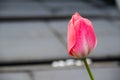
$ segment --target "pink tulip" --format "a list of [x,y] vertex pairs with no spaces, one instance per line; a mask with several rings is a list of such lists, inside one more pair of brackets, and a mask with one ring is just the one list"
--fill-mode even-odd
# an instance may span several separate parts
[[68,25],[68,51],[70,55],[76,58],[85,58],[95,47],[97,43],[96,35],[95,34],[94,29],[91,22],[89,22],[91,21],[87,19],[80,16],[79,13],[76,12],[72,17]]

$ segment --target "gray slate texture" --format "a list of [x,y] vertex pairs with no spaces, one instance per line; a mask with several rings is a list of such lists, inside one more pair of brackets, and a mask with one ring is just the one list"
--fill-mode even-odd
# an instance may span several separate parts
[[4,72],[6,73],[0,73],[0,80],[31,80],[30,76],[26,73],[22,72],[6,72],[8,73]]
[[77,11],[81,13],[81,15],[94,16],[111,16],[116,17],[116,16],[120,17],[119,13],[118,12],[117,7],[113,6],[112,7],[107,5],[101,6],[99,7],[94,4],[90,3],[92,2],[88,2],[81,0],[78,1],[78,0],[71,1],[67,0],[62,0],[58,1],[54,0],[51,1],[47,0],[23,0],[25,1],[21,0],[4,0],[0,1],[0,16],[1,18],[12,17],[28,17],[33,16],[31,17],[42,16],[46,16],[44,17],[49,16],[49,17],[60,16],[69,16],[73,14],[73,13]]
[[[38,71],[34,72],[35,78],[35,80],[62,80],[60,79],[65,80],[75,80],[73,79],[78,80],[90,80],[88,75],[87,74],[86,70],[84,69],[73,69],[69,70],[59,70],[45,71]],[[119,73],[120,75],[120,68],[101,68],[97,69],[92,69],[92,71],[95,77],[95,80],[119,80],[120,78]]]
[[12,23],[1,23],[0,26],[1,26],[0,29],[0,60],[1,62],[8,61],[16,61],[33,60],[44,60],[48,59],[57,58],[66,57],[67,55],[66,49],[65,48],[54,35],[49,29],[46,23],[44,22],[20,22],[14,23],[14,22]]
[[[86,70],[84,66],[71,66],[57,67],[53,67],[53,66],[49,64],[44,64],[46,65],[36,65],[20,66],[10,66],[0,67],[0,80],[62,80],[60,79],[65,80],[74,80],[72,79],[80,80],[78,79],[83,80],[90,80]],[[119,77],[120,72],[120,68],[117,62],[103,62],[101,63],[93,63],[89,65],[91,68],[91,70],[95,78],[95,80],[119,80],[120,76]]]

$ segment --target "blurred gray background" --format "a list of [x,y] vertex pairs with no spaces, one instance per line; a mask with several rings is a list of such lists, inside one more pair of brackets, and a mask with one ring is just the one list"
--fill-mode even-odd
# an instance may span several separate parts
[[72,79],[81,80],[89,80],[89,77],[83,65],[80,60],[73,59],[68,55],[67,50],[67,26],[69,21],[71,17],[75,12],[79,12],[81,16],[90,19],[92,22],[97,36],[98,42],[96,49],[88,56],[91,68],[95,77],[95,80],[119,80],[120,78],[119,73],[120,75],[120,9],[119,0],[108,0],[110,1],[104,0],[0,0],[0,80],[62,80],[74,80]]

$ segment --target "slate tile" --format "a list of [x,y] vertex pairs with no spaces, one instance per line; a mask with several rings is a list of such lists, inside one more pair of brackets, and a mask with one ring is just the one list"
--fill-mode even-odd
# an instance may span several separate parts
[[23,72],[17,72],[19,73],[15,72],[9,72],[7,73],[0,73],[0,80],[31,80],[28,74]]
[[[89,77],[85,69],[72,69],[70,70],[59,70],[45,71],[38,71],[34,72],[35,80],[62,80],[60,79],[65,80],[74,80],[74,79],[78,80],[82,79],[80,80],[89,80]],[[94,75],[96,80],[102,80],[100,79],[105,80],[118,80],[120,78],[119,73],[120,75],[120,69],[118,68],[95,68],[93,69],[92,67],[92,71]]]
[[33,60],[39,60],[54,59],[64,57],[68,57],[66,50],[66,49],[61,43],[54,35],[49,29],[45,22],[15,22],[17,23],[12,22],[10,23],[1,23],[0,26],[0,58],[1,61],[16,61]]

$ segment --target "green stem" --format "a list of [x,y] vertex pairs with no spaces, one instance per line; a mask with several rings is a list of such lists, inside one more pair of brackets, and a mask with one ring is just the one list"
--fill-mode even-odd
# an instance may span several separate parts
[[93,76],[89,66],[87,62],[86,58],[83,58],[84,63],[88,73],[91,79],[92,80],[94,80],[94,76]]

